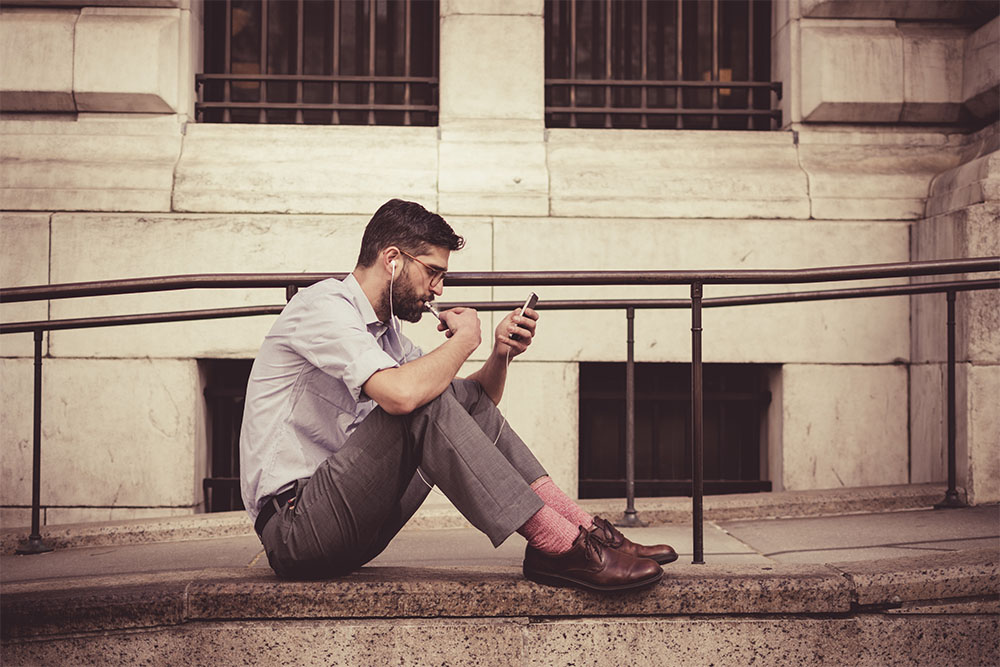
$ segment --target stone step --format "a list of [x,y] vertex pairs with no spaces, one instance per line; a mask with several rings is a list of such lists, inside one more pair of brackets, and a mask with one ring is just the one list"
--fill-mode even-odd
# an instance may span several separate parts
[[672,564],[660,584],[643,591],[606,595],[537,585],[522,578],[517,568],[417,568],[367,567],[346,577],[327,581],[279,582],[270,573],[243,568],[28,581],[5,585],[2,600],[2,658],[5,665],[120,660],[158,663],[232,661],[252,655],[254,662],[288,659],[329,663],[514,664],[659,664],[707,660],[729,665],[755,656],[773,664],[828,662],[838,664],[996,664],[1000,654],[996,639],[1000,626],[1000,559],[997,548],[988,548],[884,560],[810,565],[776,563],[772,565]]

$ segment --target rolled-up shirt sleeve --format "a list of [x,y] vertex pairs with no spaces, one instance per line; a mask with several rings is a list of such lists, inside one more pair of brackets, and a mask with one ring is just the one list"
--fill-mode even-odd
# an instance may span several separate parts
[[298,331],[292,339],[292,347],[314,366],[327,374],[342,380],[355,401],[360,400],[364,383],[376,372],[399,365],[390,355],[381,348],[375,338],[369,333],[363,320],[354,305],[344,298],[334,295],[323,295],[308,305],[298,323]]

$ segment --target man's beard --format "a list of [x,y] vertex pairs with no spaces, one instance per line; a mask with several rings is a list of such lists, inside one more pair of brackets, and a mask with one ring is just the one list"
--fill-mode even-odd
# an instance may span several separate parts
[[[420,320],[424,312],[422,298],[409,280],[402,277],[386,286],[381,298],[381,310],[394,315],[400,319],[415,323]],[[390,288],[391,290],[391,302],[390,299]]]

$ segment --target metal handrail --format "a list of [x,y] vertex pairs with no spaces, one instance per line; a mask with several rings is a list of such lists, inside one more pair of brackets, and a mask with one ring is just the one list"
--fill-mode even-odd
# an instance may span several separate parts
[[[747,284],[791,284],[924,276],[999,270],[997,257],[978,258],[801,269],[700,271],[694,270],[670,271],[509,271],[448,273],[449,286],[634,285]],[[343,278],[347,273],[274,273],[252,274],[231,273],[227,274],[197,274],[4,288],[0,289],[0,303],[205,288],[281,288],[292,285],[303,287],[330,277]]]
[[[927,294],[951,290],[958,291],[971,291],[994,288],[996,281],[985,279],[867,287],[861,288],[728,296],[703,299],[702,304],[705,308],[880,297]],[[273,305],[251,306],[81,318],[27,321],[8,324],[0,323],[0,334],[25,333],[40,329],[49,331],[143,324],[218,319],[252,316],[278,315],[284,307],[283,303]],[[545,310],[621,310],[629,308],[638,309],[688,309],[691,304],[689,299],[608,299],[604,300],[544,300]],[[445,302],[440,304],[442,310],[460,305],[481,311],[506,311],[520,306],[522,302],[508,301],[462,301],[453,303]]]
[[[958,291],[1000,289],[1000,279],[968,280],[706,298],[702,297],[705,284],[792,284],[1000,271],[1000,257],[784,270],[577,272],[490,272],[449,274],[450,286],[584,285],[691,285],[691,299],[553,300],[544,303],[548,310],[627,310],[626,461],[627,506],[620,524],[640,525],[634,505],[634,310],[692,308],[692,516],[694,563],[704,563],[703,532],[703,388],[702,383],[701,314],[702,308],[938,293],[947,293],[948,369],[947,415],[948,423],[948,491],[938,507],[963,506],[956,487],[955,297]],[[35,367],[34,388],[34,430],[31,533],[18,553],[43,553],[52,549],[43,542],[40,533],[41,381],[43,331],[278,314],[283,305],[196,310],[0,324],[0,335],[33,331]],[[5,288],[0,289],[0,303],[5,303],[202,288],[285,288],[289,299],[298,288],[331,277],[343,278],[346,274],[206,274]],[[487,311],[514,309],[520,302],[464,302],[468,306]]]

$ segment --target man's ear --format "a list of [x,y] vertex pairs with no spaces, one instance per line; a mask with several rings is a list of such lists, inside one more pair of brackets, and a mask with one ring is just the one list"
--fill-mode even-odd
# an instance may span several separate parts
[[390,246],[383,251],[385,254],[385,260],[387,263],[390,271],[394,274],[397,268],[397,263],[399,259],[400,252],[399,249],[394,246]]

